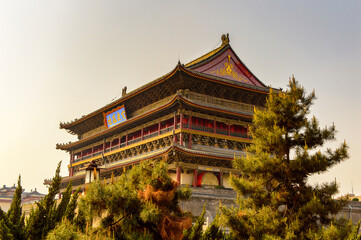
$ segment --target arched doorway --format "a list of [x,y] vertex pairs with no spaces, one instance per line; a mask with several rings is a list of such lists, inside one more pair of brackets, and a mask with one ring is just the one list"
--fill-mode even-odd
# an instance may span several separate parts
[[205,173],[201,173],[198,177],[198,181],[197,185],[199,186],[200,184],[201,186],[208,185],[217,186],[219,185],[219,181],[218,177],[214,174],[210,172],[203,172]]

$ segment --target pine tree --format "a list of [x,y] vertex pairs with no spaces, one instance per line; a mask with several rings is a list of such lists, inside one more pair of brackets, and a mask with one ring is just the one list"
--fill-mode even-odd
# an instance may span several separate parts
[[11,229],[8,228],[6,220],[3,218],[2,220],[1,218],[0,225],[0,239],[5,240],[13,240],[15,239],[13,235],[11,233]]
[[[62,193],[62,197],[60,203],[57,205],[56,210],[53,211],[53,213],[52,220],[53,224],[61,221],[64,215],[69,203],[72,196],[72,184],[71,181],[68,185],[66,190]],[[52,229],[55,226],[51,226]]]
[[221,240],[226,239],[227,236],[224,233],[220,227],[220,215],[217,213],[216,217],[215,217],[210,226],[208,226],[204,233],[202,237],[203,240]]
[[[74,225],[79,231],[84,232],[85,232],[87,224],[86,217],[83,210],[79,207],[78,210],[78,212],[76,216],[73,220],[73,223]],[[68,216],[70,215],[67,215],[67,219],[69,219]]]
[[6,214],[1,210],[0,213],[0,239],[15,239],[20,240],[25,239],[25,234],[24,229],[25,225],[24,216],[22,212],[21,197],[23,190],[21,186],[21,177],[19,176],[16,189],[13,198],[12,202],[8,211]]
[[327,226],[332,220],[332,216],[341,209],[343,201],[336,201],[331,198],[338,190],[336,182],[312,186],[306,182],[312,174],[325,172],[331,167],[339,163],[348,157],[346,142],[334,150],[328,149],[323,153],[318,149],[324,146],[325,141],[335,140],[335,126],[320,128],[319,124],[315,117],[309,118],[310,108],[315,99],[315,92],[308,95],[292,76],[288,88],[285,92],[270,92],[264,111],[255,109],[253,125],[250,129],[254,142],[247,150],[247,157],[235,158],[234,165],[241,173],[240,177],[232,176],[231,181],[234,188],[238,193],[237,202],[240,208],[232,209],[222,208],[226,222],[238,239],[260,239],[264,238],[285,239],[307,239],[310,234],[320,231],[323,226]]
[[79,195],[81,188],[79,187],[73,194],[70,201],[69,202],[66,208],[65,214],[64,215],[68,221],[73,222],[75,217],[75,211],[77,207],[77,203]]
[[8,222],[8,226],[11,231],[11,233],[15,239],[22,240],[20,239],[25,239],[25,234],[24,230],[25,224],[25,216],[22,212],[21,197],[23,190],[21,184],[21,178],[19,174],[17,185],[14,196],[13,197],[12,203],[8,212],[7,213]]
[[52,182],[48,190],[48,194],[39,202],[36,203],[37,207],[31,210],[27,224],[26,228],[27,236],[29,240],[36,239],[40,239],[44,238],[51,229],[50,226],[54,226],[55,224],[52,219],[54,209],[56,206],[55,197],[59,192],[61,179],[60,174],[60,170],[61,162],[59,162],[55,175],[52,180]]
[[[27,239],[31,240],[34,239],[44,239],[51,230],[55,228],[56,224],[60,223],[65,215],[70,216],[74,216],[74,213],[69,212],[72,210],[75,211],[74,202],[70,208],[69,203],[71,198],[72,186],[70,182],[58,206],[56,203],[55,196],[59,193],[61,180],[60,173],[61,161],[57,167],[56,171],[51,184],[48,190],[48,194],[39,202],[36,203],[37,207],[31,210],[29,217],[27,221],[26,230]],[[66,213],[67,209],[69,211]]]
[[357,225],[357,226],[354,227],[347,238],[347,240],[361,240],[361,234],[359,234],[361,221],[360,219]]
[[100,220],[101,224],[98,228],[93,228],[92,233],[100,233],[106,236],[113,236],[117,239],[182,239],[183,235],[183,231],[191,226],[191,218],[187,217],[181,210],[178,204],[180,200],[188,199],[191,193],[189,189],[178,189],[178,184],[169,177],[167,164],[163,163],[144,162],[133,167],[130,171],[125,174],[121,175],[119,179],[109,184],[99,180],[92,182],[86,192],[85,197],[81,199],[79,206],[80,210],[84,212],[87,218],[88,226],[91,226],[94,219]]
[[204,218],[206,211],[206,203],[205,205],[204,203],[202,212],[200,216],[196,218],[196,220],[192,227],[185,231],[183,240],[198,240],[202,238],[203,232],[203,226],[205,222],[205,216]]

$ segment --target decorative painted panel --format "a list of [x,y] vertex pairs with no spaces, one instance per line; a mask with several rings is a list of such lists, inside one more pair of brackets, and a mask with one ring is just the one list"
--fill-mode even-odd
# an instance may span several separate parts
[[127,120],[126,113],[124,105],[122,105],[109,112],[105,113],[103,113],[104,117],[105,124],[107,128],[110,128],[115,126]]

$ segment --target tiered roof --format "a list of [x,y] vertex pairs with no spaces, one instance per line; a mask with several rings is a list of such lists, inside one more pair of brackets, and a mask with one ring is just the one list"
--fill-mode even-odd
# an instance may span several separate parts
[[[97,122],[96,127],[100,125],[103,118],[102,114],[112,109],[138,97],[140,93],[145,93],[153,88],[163,88],[167,81],[174,81],[175,77],[181,76],[182,81],[189,81],[190,77],[194,77],[209,82],[231,87],[237,89],[248,91],[263,95],[268,94],[269,88],[258,79],[242,62],[235,53],[229,44],[229,39],[228,34],[222,36],[222,45],[214,50],[196,59],[185,65],[178,63],[176,67],[169,73],[130,92],[119,99],[91,113],[73,121],[65,123],[60,123],[60,128],[64,129],[73,134],[81,134],[85,132],[86,123],[90,121]],[[204,106],[199,103],[191,102],[187,99],[183,99],[178,93],[160,108],[157,111],[174,105],[176,101],[181,101],[187,104],[197,104],[202,107],[211,109],[215,106]],[[141,115],[129,120],[113,128],[101,132],[91,137],[91,139],[113,133],[124,125],[127,125],[145,116]],[[68,150],[71,147],[83,142],[85,145],[88,139],[82,139],[74,143],[56,145],[58,149]],[[235,111],[233,114],[236,116],[252,117],[251,115]],[[216,111],[227,111],[222,109],[212,109]],[[156,112],[145,113],[147,115],[156,113]],[[180,87],[186,83],[178,83]]]

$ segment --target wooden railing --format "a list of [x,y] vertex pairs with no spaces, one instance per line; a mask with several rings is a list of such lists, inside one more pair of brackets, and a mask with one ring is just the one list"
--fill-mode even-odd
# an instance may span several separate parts
[[[252,137],[246,133],[242,133],[236,132],[215,128],[202,126],[194,124],[184,123],[182,125],[183,130],[184,129],[190,129],[202,132],[213,133],[214,133],[227,136],[232,136],[247,139],[252,139]],[[142,140],[141,136],[137,138],[130,140],[128,140],[127,144],[124,142],[112,147],[106,148],[104,152],[110,152],[120,148],[134,144],[141,141]],[[159,134],[158,130],[152,133],[143,136],[143,141],[144,140],[172,131],[174,128],[174,126],[169,126],[169,127],[161,129]],[[99,155],[103,154],[103,150],[93,154],[90,154],[74,160],[74,163]],[[176,128],[180,128],[180,124],[178,123]]]
[[158,108],[168,102],[176,96],[174,95],[172,95],[154,103],[150,104],[147,106],[135,111],[128,116],[130,118],[136,117],[137,116],[143,113],[151,111]]
[[251,113],[255,112],[254,111],[254,105],[237,102],[220,98],[218,98],[206,95],[193,92],[187,92],[186,97],[192,100],[194,100],[204,102],[209,104],[216,105],[224,107],[231,109],[243,111]]

